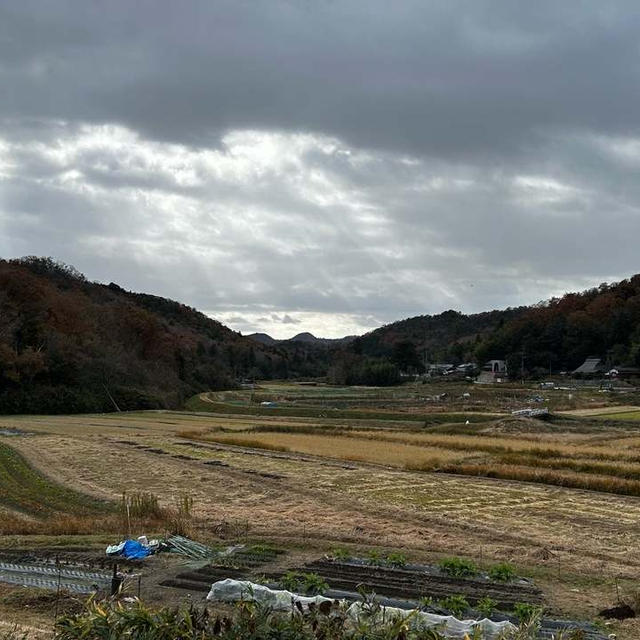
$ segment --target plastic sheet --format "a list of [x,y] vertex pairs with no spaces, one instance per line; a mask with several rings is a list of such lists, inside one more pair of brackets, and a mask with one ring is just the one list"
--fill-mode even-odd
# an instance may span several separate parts
[[471,636],[475,628],[481,628],[483,640],[495,640],[499,638],[508,638],[510,634],[516,631],[516,627],[508,621],[494,622],[486,618],[479,620],[460,620],[452,616],[445,616],[413,610],[414,611],[390,607],[375,608],[373,615],[365,604],[357,602],[351,605],[348,610],[348,615],[354,619],[369,618],[377,622],[399,618],[410,618],[410,626],[415,629],[434,629],[446,637],[454,639],[464,639],[466,635]]
[[[409,623],[413,629],[435,629],[447,638],[456,639],[464,639],[466,634],[471,636],[476,628],[481,628],[483,640],[496,640],[509,637],[517,628],[509,621],[495,622],[488,619],[474,620],[460,620],[452,616],[443,616],[419,611],[380,606],[372,609],[359,601],[350,606],[347,613],[353,620],[369,619],[376,623],[399,618],[410,618]],[[224,579],[213,584],[206,600],[231,602],[244,600],[258,602],[266,605],[275,610],[291,610],[295,603],[299,603],[303,609],[308,609],[310,603],[331,602],[331,599],[321,596],[307,597],[284,590],[273,590],[265,586],[247,581]]]
[[255,601],[267,605],[275,610],[291,610],[295,603],[299,603],[303,609],[308,609],[310,603],[317,604],[324,602],[332,602],[331,599],[321,596],[304,596],[284,590],[273,590],[265,586],[247,581],[241,581],[230,579],[224,579],[213,584],[206,600],[231,602],[244,600],[249,601]]

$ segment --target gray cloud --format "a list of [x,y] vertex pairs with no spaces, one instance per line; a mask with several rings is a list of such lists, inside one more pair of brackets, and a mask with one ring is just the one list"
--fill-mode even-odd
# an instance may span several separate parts
[[638,272],[636,239],[640,232],[640,90],[637,42],[640,12],[633,3],[484,2],[293,2],[217,2],[112,2],[105,6],[80,2],[26,2],[0,5],[0,81],[6,89],[0,97],[0,255],[53,254],[85,271],[89,277],[174,297],[212,313],[243,331],[265,329],[287,338],[294,324],[323,336],[357,332],[398,318],[452,307],[470,311],[525,303]]
[[5,115],[60,118],[96,122],[115,120],[153,137],[199,143],[229,129],[256,127],[329,133],[357,146],[403,149],[423,153],[497,156],[508,151],[526,153],[542,131],[555,128],[579,130],[596,128],[611,133],[627,132],[638,125],[638,95],[637,34],[640,18],[636,3],[623,2],[607,7],[596,0],[572,5],[544,0],[525,7],[508,2],[480,1],[405,2],[390,8],[387,2],[292,2],[247,3],[234,1],[192,2],[186,7],[169,2],[91,4],[79,2],[44,3],[35,1],[3,6],[0,22],[4,31],[1,47],[3,85],[15,88],[3,99]]

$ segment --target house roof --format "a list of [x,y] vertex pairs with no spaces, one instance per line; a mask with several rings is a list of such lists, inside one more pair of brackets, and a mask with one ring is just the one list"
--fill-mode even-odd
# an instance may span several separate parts
[[603,365],[601,359],[596,357],[588,357],[581,366],[573,371],[574,374],[582,374],[597,373],[602,371]]

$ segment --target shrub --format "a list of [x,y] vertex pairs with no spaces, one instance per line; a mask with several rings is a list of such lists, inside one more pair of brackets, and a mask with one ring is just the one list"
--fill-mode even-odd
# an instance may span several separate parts
[[[305,613],[298,610],[288,614],[275,613],[268,608],[251,602],[240,603],[232,616],[212,615],[193,606],[174,609],[152,609],[137,601],[127,607],[115,603],[89,603],[85,612],[79,615],[68,616],[58,621],[56,629],[56,640],[71,640],[127,638],[141,640],[315,640],[322,638],[333,640],[355,640],[359,638],[386,640],[403,638],[407,640],[444,640],[444,636],[434,630],[413,631],[404,619],[389,619],[382,616],[363,617],[355,628],[344,607],[316,607]],[[21,640],[16,636],[11,636],[11,640]]]
[[459,558],[445,558],[439,562],[438,566],[442,572],[448,575],[456,577],[472,577],[478,574],[478,568],[472,561]]
[[512,580],[516,577],[516,573],[512,565],[505,563],[501,563],[491,567],[488,572],[489,578],[493,580],[498,581],[506,582]]
[[290,571],[283,576],[279,581],[282,587],[289,591],[310,595],[322,594],[328,590],[329,586],[322,577],[315,573],[306,573],[294,571]]
[[406,566],[407,562],[406,556],[399,552],[393,552],[388,554],[386,558],[386,564],[392,567],[402,567]]
[[440,600],[438,603],[441,607],[451,612],[452,615],[459,616],[465,613],[469,608],[469,604],[465,597],[459,593]]
[[542,612],[542,607],[529,603],[520,602],[514,604],[513,611],[514,614],[521,623],[526,623],[540,616]]
[[383,556],[379,550],[373,549],[367,552],[367,560],[368,564],[376,566],[382,565],[383,561]]
[[[89,601],[82,613],[64,616],[56,624],[55,640],[73,640],[126,638],[140,640],[314,640],[322,638],[329,640],[444,640],[444,635],[433,629],[412,630],[410,621],[402,618],[392,619],[379,615],[380,607],[378,603],[365,600],[372,615],[362,616],[355,625],[346,613],[346,607],[323,604],[304,613],[295,607],[290,613],[273,612],[269,607],[252,602],[238,603],[232,615],[216,614],[194,606],[186,607],[153,609],[136,600],[129,604]],[[519,629],[513,639],[532,640],[538,637],[536,619]],[[446,601],[451,611],[464,612],[460,607],[468,605],[462,596],[453,596]],[[9,632],[7,640],[22,640],[21,634]],[[481,633],[473,634],[473,638],[485,638]]]
[[481,599],[477,603],[475,608],[479,611],[480,614],[487,618],[491,616],[495,610],[497,606],[497,602],[490,597],[486,596]]
[[352,557],[347,549],[338,547],[332,550],[331,555],[335,560],[346,561],[350,560]]

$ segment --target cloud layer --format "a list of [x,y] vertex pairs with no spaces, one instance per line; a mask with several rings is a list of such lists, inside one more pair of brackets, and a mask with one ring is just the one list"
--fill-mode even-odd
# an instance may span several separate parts
[[306,329],[328,337],[356,333],[402,317],[454,308],[468,312],[527,303],[640,271],[635,239],[640,236],[640,119],[637,32],[640,15],[633,4],[580,3],[571,10],[562,3],[534,3],[526,9],[508,2],[385,3],[220,2],[110,4],[101,9],[90,3],[24,3],[0,6],[0,83],[9,88],[0,99],[0,256],[53,255],[73,264],[93,278],[176,298],[210,313],[242,331],[264,330],[282,338]]

